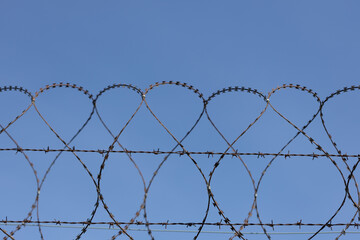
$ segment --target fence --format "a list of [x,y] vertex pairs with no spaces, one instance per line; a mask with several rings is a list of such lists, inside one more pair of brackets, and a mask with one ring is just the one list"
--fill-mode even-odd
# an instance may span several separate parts
[[[82,87],[68,83],[61,83],[49,85],[33,94],[22,87],[8,86],[0,88],[0,95],[6,92],[21,93],[29,99],[28,103],[21,113],[11,119],[7,124],[1,123],[0,137],[14,146],[3,145],[0,149],[0,153],[11,154],[17,158],[24,158],[36,181],[35,197],[26,216],[20,219],[10,218],[11,212],[6,212],[8,207],[4,206],[0,217],[1,231],[5,239],[16,239],[25,228],[36,226],[37,235],[30,238],[48,239],[43,230],[51,226],[61,229],[72,226],[77,233],[71,238],[80,239],[91,239],[93,234],[88,231],[102,225],[117,231],[108,238],[142,239],[146,237],[152,239],[162,238],[158,232],[172,233],[183,232],[191,233],[191,238],[198,239],[211,232],[219,232],[222,240],[226,234],[231,239],[236,238],[243,239],[274,238],[278,234],[300,234],[301,239],[320,238],[323,233],[332,233],[332,238],[338,239],[346,234],[348,238],[352,232],[349,227],[359,228],[359,209],[360,194],[357,181],[357,167],[360,161],[360,156],[357,152],[345,153],[335,142],[335,138],[327,125],[325,109],[329,103],[348,93],[358,91],[360,86],[351,86],[337,91],[322,100],[315,91],[299,85],[285,85],[275,88],[266,95],[255,89],[244,87],[229,87],[215,92],[207,97],[197,89],[185,83],[169,81],[157,83],[144,90],[128,84],[115,84],[105,88],[95,95]],[[342,186],[342,191],[338,191],[336,197],[341,199],[335,209],[329,209],[329,214],[323,222],[311,222],[301,220],[302,216],[293,216],[299,219],[293,222],[276,222],[262,219],[264,210],[259,201],[267,174],[275,163],[281,159],[288,161],[295,158],[327,161],[332,168],[332,173],[336,172],[336,177]],[[152,187],[158,175],[171,157],[190,163],[194,168],[202,188],[201,193],[205,193],[200,221],[172,221],[173,217],[162,213],[162,221],[151,221],[149,197],[152,193]],[[69,221],[61,219],[42,219],[41,214],[41,207],[50,203],[42,200],[44,185],[64,154],[76,160],[88,177],[89,186],[97,196],[88,200],[94,204],[86,219],[78,221]],[[107,170],[109,159],[113,156],[125,157],[136,171],[141,183],[142,192],[139,206],[132,214],[132,218],[125,218],[118,210],[116,214],[109,206],[102,182]],[[66,137],[48,120],[48,115],[38,107],[38,99],[45,94],[51,94],[60,88],[67,92],[77,90],[89,99],[88,106],[90,113],[86,120],[71,137]],[[180,136],[173,131],[153,109],[154,105],[149,103],[148,96],[160,87],[168,89],[172,87],[179,88],[198,98],[201,110],[189,128]],[[233,138],[229,138],[215,122],[208,109],[218,97],[232,93],[256,97],[262,106],[259,114]],[[250,206],[240,222],[232,220],[231,207],[224,211],[224,205],[213,189],[215,173],[229,158],[241,163],[242,170],[237,173],[248,180],[250,188],[236,188],[240,182],[227,182],[226,188],[233,192],[251,196]],[[246,151],[246,147],[237,146],[240,141],[251,134],[252,129],[270,111],[290,127],[294,134],[279,148],[274,151],[264,152],[259,145],[257,151]],[[166,146],[170,146],[168,151],[160,148],[148,149],[129,149],[121,138],[142,110],[147,112],[157,126],[156,131],[161,131],[167,135]],[[127,120],[115,131],[102,117],[99,100],[114,90],[120,88],[137,96],[138,102]],[[314,101],[316,111],[303,126],[291,120],[272,103],[273,95],[280,91],[295,91],[310,96]],[[37,147],[24,147],[21,142],[28,123],[24,122],[21,128],[16,128],[16,124],[26,118],[31,110],[33,115],[30,120],[46,126],[48,133],[56,137],[60,147],[47,146]],[[205,120],[218,136],[218,141],[224,144],[224,150],[190,150],[188,140]],[[95,120],[98,121],[111,141],[103,148],[85,148],[73,144]],[[288,147],[301,137],[312,148],[312,152],[292,153]],[[308,130],[315,121],[319,121],[316,132],[321,126],[323,133],[321,138],[327,138],[330,144],[324,144]],[[140,166],[138,158],[156,157],[156,166],[151,171]],[[263,161],[264,166],[256,177],[246,158],[256,161]],[[41,176],[38,169],[40,154],[52,158]],[[127,198],[127,192],[114,181],[112,188],[123,198]],[[100,163],[97,167],[89,166],[89,156],[100,156]],[[190,106],[185,107],[180,116],[185,116],[187,111],[191,113],[196,111]],[[96,221],[97,214],[108,217],[109,221]],[[3,155],[2,165],[6,167],[6,161],[10,161],[8,155]],[[3,187],[2,194],[5,199],[10,190]],[[134,181],[130,180],[124,184],[131,190]],[[317,172],[318,178],[328,177],[327,173]],[[233,201],[233,196],[221,197],[226,202]],[[298,229],[291,232],[278,231],[283,227],[290,229]],[[23,208],[24,203],[20,199],[13,202]],[[356,142],[357,136],[347,137],[348,141]],[[145,231],[146,235],[137,235],[134,230]],[[111,112],[116,103],[112,106],[101,106]],[[177,126],[183,128],[182,119],[177,119]],[[230,106],[224,106],[235,114],[237,110]],[[85,112],[84,108],[79,108],[72,113]],[[260,142],[261,135],[256,135],[254,142]],[[3,185],[8,185],[7,177],[3,176]],[[197,145],[206,145],[206,137]],[[276,141],[277,133],[273,134],[271,141]],[[351,111],[356,112],[356,101],[352,101],[355,105]],[[211,166],[202,163],[210,159]],[[20,181],[24,181],[20,175],[15,177]],[[161,98],[165,105],[169,99]],[[304,179],[297,179],[300,183],[307,177],[305,172]],[[240,202],[241,208],[249,206]],[[235,132],[235,128],[230,128],[229,132]],[[175,193],[185,191],[173,189]],[[179,169],[186,176],[187,171]],[[288,105],[295,111],[296,106]],[[326,205],[329,198],[322,201]],[[311,227],[310,233],[305,227]],[[63,95],[56,95],[58,100]],[[21,193],[14,198],[21,198]],[[185,196],[174,196],[181,199]],[[68,99],[68,105],[73,101]],[[38,119],[33,119],[37,113]],[[272,199],[266,199],[270,204]],[[316,212],[316,207],[310,211]],[[350,129],[355,133],[357,129]],[[56,207],[58,203],[51,203]],[[316,191],[309,194],[315,195]]]

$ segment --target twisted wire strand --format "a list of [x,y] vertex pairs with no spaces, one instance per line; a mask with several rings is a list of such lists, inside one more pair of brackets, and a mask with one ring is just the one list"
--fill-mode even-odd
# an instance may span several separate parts
[[[209,158],[212,158],[217,155],[222,155],[235,157],[236,156],[256,156],[260,159],[266,156],[272,156],[288,158],[295,157],[310,157],[314,159],[321,157],[334,157],[341,158],[347,161],[351,158],[359,158],[360,154],[331,154],[305,153],[284,153],[258,152],[242,152],[235,148],[235,152],[226,152],[206,151],[187,151],[193,155],[205,155]],[[4,152],[7,151],[18,152],[22,151],[25,152],[29,151],[49,153],[50,152],[70,152],[93,153],[97,153],[102,155],[108,152],[111,153],[122,153],[131,155],[134,154],[141,154],[164,155],[177,155],[181,156],[185,155],[185,151],[163,151],[159,149],[155,150],[133,150],[125,148],[123,150],[87,149],[80,149],[74,148],[70,150],[69,149],[47,148],[23,148],[0,148],[0,151]]]

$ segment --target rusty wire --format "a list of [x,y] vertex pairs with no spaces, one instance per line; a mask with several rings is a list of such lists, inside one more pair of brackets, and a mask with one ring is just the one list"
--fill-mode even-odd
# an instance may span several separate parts
[[[115,84],[105,88],[95,95],[80,86],[68,83],[56,83],[46,86],[33,94],[21,87],[13,86],[0,87],[0,92],[11,91],[16,91],[26,95],[30,98],[29,105],[22,112],[6,125],[0,125],[0,134],[6,134],[16,146],[15,148],[0,148],[0,152],[10,151],[22,154],[33,171],[37,186],[34,202],[25,218],[21,220],[7,219],[0,220],[2,224],[12,223],[17,225],[10,233],[1,228],[0,230],[4,235],[3,239],[16,239],[16,233],[29,223],[37,224],[41,240],[46,239],[42,231],[41,224],[79,224],[83,226],[81,230],[74,238],[81,239],[91,225],[100,224],[119,227],[118,233],[112,236],[112,240],[124,235],[129,239],[135,239],[128,233],[129,225],[142,225],[146,227],[150,239],[155,239],[151,230],[151,226],[158,225],[167,227],[176,225],[189,227],[194,225],[199,229],[193,238],[197,239],[200,235],[204,226],[227,226],[234,234],[231,238],[246,239],[242,232],[246,226],[259,226],[267,238],[272,239],[266,227],[274,229],[275,226],[317,226],[317,230],[309,239],[313,238],[324,229],[339,226],[343,228],[342,232],[334,239],[339,239],[350,226],[359,227],[359,223],[355,222],[360,210],[360,191],[354,173],[360,161],[360,153],[344,154],[336,144],[327,127],[323,110],[327,102],[339,95],[354,91],[360,90],[360,86],[346,87],[331,94],[323,100],[312,90],[302,86],[290,84],[277,87],[266,95],[255,89],[244,87],[229,87],[215,92],[206,98],[198,89],[185,83],[169,81],[152,84],[144,91],[129,84]],[[257,200],[262,181],[268,170],[279,157],[288,158],[292,157],[327,158],[338,172],[344,185],[344,193],[343,200],[327,221],[322,223],[308,223],[300,221],[293,223],[267,223],[263,222]],[[202,178],[208,197],[206,210],[201,222],[152,222],[148,220],[147,202],[153,181],[164,164],[171,155],[185,156],[196,168]],[[41,220],[39,212],[39,201],[41,189],[49,173],[55,165],[58,158],[65,152],[72,153],[89,177],[97,192],[94,207],[86,221]],[[120,221],[121,216],[115,216],[106,202],[106,197],[102,192],[102,187],[101,183],[109,156],[114,153],[124,153],[136,169],[143,185],[144,196],[141,203],[131,219]],[[246,217],[243,222],[233,223],[224,211],[221,205],[211,188],[212,180],[217,169],[221,167],[223,160],[225,156],[235,157],[241,162],[252,184],[253,190],[253,201]],[[53,89],[64,88],[77,90],[83,94],[89,99],[92,109],[87,119],[69,141],[65,141],[59,132],[46,120],[46,116],[37,107],[36,102],[38,97]],[[183,136],[176,136],[156,114],[147,101],[147,97],[154,89],[167,86],[180,87],[194,94],[202,101],[203,107],[195,122]],[[263,108],[249,125],[234,139],[228,139],[215,124],[207,108],[217,96],[224,95],[231,92],[256,95],[263,101]],[[296,134],[279,150],[275,152],[241,152],[233,146],[242,137],[261,119],[268,109],[272,109],[276,114],[296,130]],[[144,107],[173,140],[173,147],[169,150],[154,149],[150,150],[129,150],[118,140],[142,107]],[[12,125],[27,113],[30,109],[34,109],[43,122],[62,144],[64,148],[51,148],[47,146],[40,148],[22,148],[8,130]],[[139,96],[138,106],[119,132],[112,131],[102,118],[97,106],[97,100],[115,88],[125,88]],[[271,97],[280,91],[286,91],[290,89],[303,92],[314,98],[318,105],[317,110],[304,126],[298,126],[291,121],[271,103]],[[196,127],[202,118],[206,118],[227,146],[223,151],[188,151],[184,141]],[[75,146],[71,146],[72,143],[94,117],[98,118],[106,131],[113,140],[108,149],[80,149]],[[160,155],[162,159],[148,182],[131,154],[143,154]],[[337,153],[333,155],[306,132],[309,125],[319,117],[329,140]],[[33,163],[26,153],[31,151],[47,153],[52,152],[58,153],[46,171],[43,177],[39,177]],[[284,153],[285,149],[300,135],[304,136],[320,153]],[[255,156],[260,159],[266,156],[272,157],[262,172],[259,179],[255,179],[251,171],[247,166],[244,156]],[[94,175],[79,155],[79,153],[101,154],[102,160],[98,174]],[[347,201],[351,202],[355,211],[347,223],[333,223],[334,218],[339,214]],[[198,163],[194,155],[204,155],[216,161],[208,177]],[[99,207],[103,208],[112,220],[111,222],[97,222],[93,221]],[[221,218],[219,222],[207,222],[209,212],[212,205],[216,210]],[[356,195],[350,193],[349,187],[351,184],[356,190]],[[357,160],[352,167],[348,164],[349,158]],[[249,221],[255,212],[258,223]],[[345,165],[346,172],[339,165],[340,163]],[[137,220],[142,213],[144,221]],[[122,150],[113,150],[116,145]],[[34,214],[37,220],[32,220]]]

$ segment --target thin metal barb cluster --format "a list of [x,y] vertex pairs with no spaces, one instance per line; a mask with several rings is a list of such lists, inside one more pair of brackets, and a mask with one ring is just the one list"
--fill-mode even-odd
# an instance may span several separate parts
[[[96,225],[107,225],[118,230],[110,239],[116,239],[121,236],[127,239],[134,239],[130,231],[132,227],[142,226],[146,229],[149,239],[155,239],[153,226],[159,226],[163,227],[174,226],[197,227],[192,239],[197,239],[204,231],[204,226],[226,227],[232,231],[230,238],[247,239],[243,228],[257,225],[267,239],[273,239],[268,229],[283,226],[301,227],[309,225],[318,229],[305,239],[312,239],[328,229],[335,227],[343,228],[334,239],[344,236],[350,227],[359,228],[360,195],[357,180],[354,173],[359,165],[360,153],[344,154],[335,142],[325,124],[323,108],[331,99],[348,92],[360,90],[360,86],[346,87],[331,94],[322,100],[316,92],[303,86],[290,84],[277,87],[265,95],[258,90],[246,87],[228,87],[215,92],[207,97],[194,87],[185,83],[170,81],[163,81],[149,86],[145,91],[130,84],[115,84],[107,87],[95,94],[78,85],[69,83],[56,83],[46,86],[33,94],[22,87],[14,86],[8,86],[0,87],[0,93],[14,91],[25,94],[30,100],[29,106],[7,124],[0,123],[0,134],[7,135],[16,146],[12,148],[0,146],[0,152],[15,152],[24,156],[31,169],[36,180],[36,196],[27,215],[22,219],[0,219],[0,229],[4,239],[16,239],[17,233],[26,226],[32,224],[37,226],[39,234],[39,239],[48,239],[43,232],[44,224],[50,224],[59,226],[70,225],[79,225],[80,229],[74,239],[81,239],[88,234],[88,229]],[[299,221],[284,223],[264,222],[261,217],[258,199],[259,189],[268,170],[276,159],[282,158],[299,157],[307,157],[315,160],[320,157],[328,159],[339,173],[344,184],[344,190],[343,201],[327,220],[321,223],[315,223]],[[147,200],[152,184],[158,173],[171,154],[186,157],[195,166],[201,177],[207,194],[207,207],[201,221],[187,222],[153,222],[149,221]],[[60,155],[65,152],[71,153],[82,166],[84,171],[89,177],[97,195],[93,209],[85,221],[40,220],[39,207],[42,187]],[[130,220],[117,216],[111,211],[103,194],[101,183],[110,154],[124,154],[136,168],[144,186],[143,198],[139,207]],[[89,116],[70,141],[65,141],[61,135],[46,119],[45,115],[37,107],[37,98],[45,92],[59,88],[75,89],[85,95],[90,101],[92,110]],[[244,167],[251,181],[253,190],[253,202],[243,222],[233,222],[224,210],[215,194],[211,188],[214,174],[226,156],[230,156],[239,160]],[[183,137],[176,136],[154,112],[147,100],[147,96],[152,90],[162,86],[171,86],[183,88],[197,96],[202,102],[202,110],[196,121]],[[264,107],[254,121],[231,142],[214,123],[208,112],[208,106],[212,104],[213,99],[231,92],[256,95],[263,101]],[[264,116],[268,109],[272,110],[296,130],[296,134],[279,150],[272,152],[244,152],[235,148],[235,143]],[[119,140],[120,136],[142,107],[146,109],[156,121],[173,140],[174,144],[173,148],[169,151],[157,149],[149,150],[141,150],[127,149]],[[97,107],[97,103],[100,98],[116,88],[124,88],[139,95],[140,103],[126,123],[119,132],[113,132],[102,119]],[[12,134],[10,130],[14,123],[25,116],[30,109],[34,109],[47,127],[62,144],[64,148],[51,148],[47,145],[40,148],[23,148]],[[317,111],[304,126],[299,126],[292,122],[272,105],[271,99],[275,92],[292,89],[304,92],[314,98],[318,105]],[[227,145],[225,151],[189,151],[183,143],[198,124],[201,119],[207,119],[212,126]],[[98,118],[112,138],[112,142],[107,149],[81,149],[71,144],[74,140],[94,118]],[[161,156],[161,161],[149,179],[145,179],[144,175],[134,159],[134,154],[157,155]],[[337,153],[333,154],[306,132],[307,128],[316,119],[320,119],[327,136]],[[46,153],[55,152],[57,154],[43,176],[39,176],[38,171],[28,153],[33,151]],[[254,156],[258,158],[270,157],[271,159],[261,173],[259,178],[255,179],[251,171],[243,159],[244,156]],[[316,152],[306,153],[291,153],[284,150],[299,136],[303,136],[309,143],[313,145]],[[89,153],[101,155],[102,160],[97,176],[92,172],[79,153]],[[196,155],[204,155],[216,161],[209,174],[205,174],[197,160]],[[353,206],[353,211],[348,222],[333,222],[335,218],[349,201]],[[100,207],[111,218],[111,222],[103,222],[93,221]],[[217,222],[208,221],[210,208],[215,208],[221,220]],[[15,225],[11,231],[7,231],[2,226],[11,224]],[[350,166],[348,162],[350,158],[355,159],[355,163]],[[345,170],[339,167],[339,162],[345,165]],[[350,187],[356,191],[349,191]],[[141,221],[139,216],[144,216]]]

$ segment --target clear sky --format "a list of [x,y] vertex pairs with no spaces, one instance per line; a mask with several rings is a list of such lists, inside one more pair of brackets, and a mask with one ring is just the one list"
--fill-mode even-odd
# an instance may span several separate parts
[[[290,83],[299,84],[315,91],[322,100],[338,89],[360,84],[360,3],[356,1],[111,1],[16,1],[0,0],[0,86],[22,86],[33,94],[48,84],[63,82],[74,83],[87,89],[94,96],[106,86],[114,84],[133,84],[143,91],[156,82],[167,81],[185,82],[200,90],[206,100],[216,90],[234,86],[256,89],[266,95],[275,87]],[[305,223],[325,223],[340,205],[344,197],[344,184],[339,172],[328,158],[291,157],[286,159],[278,157],[263,177],[258,195],[259,214],[264,223],[293,223],[301,220]],[[208,196],[204,179],[189,157],[172,155],[165,163],[150,188],[147,203],[148,221],[155,222],[201,222],[206,211]],[[41,220],[84,221],[89,217],[97,196],[92,180],[72,153],[63,153],[49,173],[41,190],[39,202],[39,215]],[[104,169],[101,185],[105,200],[118,221],[129,221],[140,207],[144,193],[144,186],[139,173],[125,154],[112,153]],[[0,154],[0,184],[2,195],[0,199],[0,219],[23,220],[35,199],[36,183],[32,170],[22,154],[3,150]],[[213,174],[211,188],[220,207],[232,222],[243,222],[251,208],[254,192],[250,177],[239,159],[226,156]],[[90,115],[93,102],[79,91],[55,87],[36,97],[36,109],[65,141],[69,141]],[[146,94],[146,102],[176,138],[181,139],[193,125],[203,110],[203,101],[193,92],[179,86],[159,86]],[[266,101],[245,91],[218,95],[209,102],[207,109],[210,118],[230,143],[237,138],[266,106]],[[329,132],[343,153],[359,154],[360,113],[358,109],[359,94],[357,89],[329,100],[324,106],[324,119]],[[269,106],[265,113],[233,146],[241,152],[277,152],[298,132]],[[119,138],[119,142],[127,149],[169,151],[177,144],[142,103],[138,112]],[[64,148],[63,143],[51,132],[32,105],[29,110],[6,130],[22,148]],[[98,112],[112,133],[118,134],[140,103],[142,97],[132,90],[115,88],[105,92],[97,101]],[[295,89],[285,89],[275,92],[270,98],[271,105],[301,129],[317,111],[320,105],[311,94]],[[204,114],[183,144],[187,151],[214,151],[223,152],[229,147]],[[112,144],[112,138],[95,112],[89,123],[70,145],[80,149],[106,149]],[[0,96],[0,124],[4,127],[31,104],[31,99],[23,93],[1,91]],[[133,159],[143,174],[146,186],[164,155],[132,154]],[[305,132],[330,153],[337,153],[326,134],[319,114]],[[57,153],[25,152],[34,165],[41,180]],[[282,152],[287,153],[321,153],[305,136],[300,135]],[[256,183],[271,158],[244,157],[243,158]],[[74,239],[81,229],[43,228],[44,239]],[[103,156],[94,152],[77,154],[96,178]],[[348,200],[333,222],[348,223],[357,211]],[[207,177],[218,157],[192,155]],[[117,231],[89,229],[81,239],[109,239]],[[153,232],[155,239],[192,239],[196,233],[173,233]],[[41,239],[37,228],[28,226],[15,234],[15,239]],[[275,231],[267,227],[268,232],[312,232],[320,228],[275,227]],[[17,146],[3,131],[0,135],[0,148],[12,148]],[[201,233],[198,239],[227,239],[232,235]],[[272,239],[307,239],[312,235],[273,235]],[[94,221],[112,221],[101,206],[95,216]],[[207,222],[218,222],[221,218],[211,204]],[[128,231],[134,239],[150,239],[146,232]],[[230,231],[229,227],[204,227],[204,231]],[[314,239],[334,239],[338,234],[319,235]],[[169,227],[169,230],[196,230],[196,227]],[[243,232],[262,232],[261,227],[248,227]],[[263,235],[245,235],[249,239],[268,239]],[[345,164],[337,157],[340,170],[347,172]],[[346,234],[342,239],[357,239],[359,235]],[[356,201],[358,201],[353,182],[349,185]],[[258,223],[257,214],[253,212],[250,222]],[[16,227],[0,225],[4,229],[9,232]],[[350,159],[347,164],[352,167],[357,159]],[[144,221],[143,211],[137,220]],[[165,229],[155,225],[152,229]],[[114,150],[122,150],[117,144]]]

